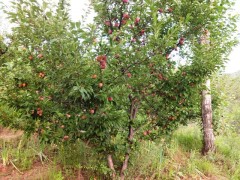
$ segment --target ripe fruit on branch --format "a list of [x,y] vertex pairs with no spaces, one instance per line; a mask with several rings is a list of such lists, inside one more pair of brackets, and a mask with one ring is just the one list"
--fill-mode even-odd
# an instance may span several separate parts
[[97,77],[96,73],[95,75],[94,73],[92,76],[93,79],[96,79]]
[[177,117],[172,116],[168,117],[168,121],[169,119],[171,121],[177,119],[175,118]]
[[139,24],[140,20],[140,18],[138,16],[135,20],[134,24],[137,25]]
[[106,62],[107,62],[107,56],[106,55],[102,55],[102,60]]
[[149,135],[148,134],[147,131],[144,131],[143,134],[145,136]]
[[99,83],[98,86],[100,88],[104,87],[103,86],[103,83]]
[[119,27],[119,23],[116,22],[114,25],[114,27]]
[[146,136],[150,134],[152,132],[149,130],[147,130],[143,132],[143,135]]
[[149,63],[149,67],[154,67],[154,63]]
[[166,59],[168,60],[170,58],[168,52],[166,55]]
[[26,87],[27,85],[27,83],[22,83],[22,87]]
[[122,20],[121,23],[123,25],[124,25],[128,22],[126,20]]
[[37,75],[41,78],[44,78],[45,77],[45,73],[41,72]]
[[133,42],[136,42],[136,38],[132,38],[131,41],[131,42],[135,43]]
[[41,96],[40,95],[39,100],[43,101],[45,99],[43,98],[45,97]]
[[130,15],[126,13],[123,14],[123,19],[128,20],[130,17]]
[[161,8],[159,8],[158,11],[159,13],[163,13],[163,9]]
[[103,23],[107,26],[110,26],[111,24],[111,22],[109,21],[105,21],[105,23]]
[[43,54],[39,53],[41,54],[38,54],[38,58],[43,58]]
[[158,79],[160,80],[164,80],[164,78],[162,74],[158,74]]
[[90,109],[89,112],[90,114],[94,114],[95,110],[94,112],[94,109]]
[[179,45],[183,45],[184,43],[184,38],[182,36],[179,41]]
[[100,69],[106,69],[106,65],[104,64],[105,65],[100,65]]
[[87,116],[83,115],[81,117],[82,121],[83,120],[87,119]]
[[96,58],[97,61],[99,62],[103,60],[103,61],[107,61],[107,56],[105,55],[98,55]]
[[100,65],[106,65],[106,61],[102,60],[100,61]]
[[29,60],[33,60],[33,56],[31,54],[28,58]]
[[132,77],[131,73],[128,72],[127,74],[128,78],[131,78]]
[[101,69],[105,69],[106,67],[106,61],[105,60],[101,60],[100,63],[100,67]]
[[27,83],[22,83],[17,86],[20,88],[28,86],[27,85]]
[[110,30],[112,29],[108,30],[108,34],[112,34],[112,30]]
[[65,139],[65,141],[69,139],[69,136],[65,135],[63,138],[64,141]]
[[127,88],[130,89],[132,89],[132,86],[128,84],[127,83]]
[[108,101],[111,101],[109,102],[113,101],[113,98],[112,97],[108,97]]
[[141,37],[143,34],[144,36],[145,30],[141,30],[140,33]]
[[122,0],[123,3],[128,3],[130,1],[128,0]]
[[120,42],[120,40],[121,40],[119,36],[116,36],[114,39],[115,41]]
[[168,8],[168,12],[171,13],[173,12],[173,9],[172,8]]
[[43,112],[44,111],[40,108],[37,108],[37,115],[42,116]]

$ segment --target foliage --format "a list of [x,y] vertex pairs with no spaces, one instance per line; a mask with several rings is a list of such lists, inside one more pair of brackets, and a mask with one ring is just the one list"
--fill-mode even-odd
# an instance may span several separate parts
[[217,102],[219,103],[218,107],[219,107],[217,111],[219,112],[218,117],[219,118],[218,123],[217,122],[219,128],[218,129],[219,133],[223,133],[227,134],[230,133],[230,135],[233,131],[239,133],[239,129],[240,125],[239,121],[240,117],[240,113],[239,109],[240,103],[239,90],[240,90],[238,85],[240,82],[239,74],[238,76],[236,72],[236,75],[232,74],[233,75],[227,74],[223,75],[219,75],[219,76],[214,78],[212,83],[214,91],[216,96],[212,98],[219,99],[221,100]]
[[19,112],[16,108],[12,108],[7,105],[9,104],[0,103],[0,121],[1,125],[6,126],[4,127],[9,127],[19,129],[24,129],[23,117],[20,111]]
[[[205,1],[201,0],[166,1],[140,0],[93,1],[93,5],[98,15],[95,19],[95,23],[84,28],[80,22],[71,22],[68,13],[68,6],[64,1],[60,1],[57,7],[51,7],[45,2],[41,5],[35,0],[30,1],[12,2],[14,11],[6,12],[11,22],[15,24],[12,35],[9,35],[11,42],[6,53],[1,56],[0,87],[2,92],[0,98],[1,102],[8,102],[10,108],[16,108],[25,116],[21,123],[27,133],[37,132],[45,142],[63,142],[67,145],[68,141],[84,140],[104,155],[113,154],[117,162],[126,159],[130,152],[142,139],[154,140],[162,135],[169,134],[181,124],[186,124],[192,119],[200,116],[200,91],[204,88],[201,84],[223,65],[227,56],[235,42],[231,32],[235,30],[235,18],[226,15],[226,11],[231,5],[228,1],[216,0],[211,5]],[[179,53],[180,61],[173,57],[175,50]],[[212,42],[208,45],[201,45],[198,40]],[[205,38],[209,30],[211,34],[210,39]],[[18,128],[19,123],[12,124]]]

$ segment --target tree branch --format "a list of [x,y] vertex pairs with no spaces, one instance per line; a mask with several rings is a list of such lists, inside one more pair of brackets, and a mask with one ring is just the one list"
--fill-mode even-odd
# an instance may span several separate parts
[[111,154],[108,154],[107,159],[109,168],[112,170],[112,179],[115,179],[116,177],[116,171],[115,170],[113,161],[112,156]]

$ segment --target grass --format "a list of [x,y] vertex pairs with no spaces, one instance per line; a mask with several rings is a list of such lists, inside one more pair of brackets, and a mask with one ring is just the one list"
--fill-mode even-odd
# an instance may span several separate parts
[[[196,125],[189,125],[189,126],[179,128],[174,134],[170,140],[163,140],[157,143],[146,141],[141,142],[139,151],[132,153],[128,170],[127,169],[126,179],[133,179],[137,178],[142,179],[202,179],[206,178],[213,179],[231,179],[236,180],[240,179],[240,138],[238,134],[230,133],[216,137],[216,153],[203,157],[201,154],[202,144],[200,128]],[[70,179],[75,179],[80,175],[88,179],[108,179],[109,171],[104,157],[102,157],[89,147],[84,144],[83,142],[79,141],[74,144],[67,144],[58,146],[54,145],[50,146],[46,146],[41,144],[33,138],[29,140],[23,137],[18,141],[18,145],[11,145],[11,142],[7,142],[1,141],[1,163],[9,167],[10,161],[17,167],[19,171],[24,171],[34,169],[36,162],[47,164],[47,168],[45,178],[56,180],[61,180],[67,177]]]
[[186,151],[191,151],[195,150],[197,151],[201,150],[201,149],[203,145],[202,141],[201,132],[199,127],[195,125],[190,125],[186,128],[183,127],[179,129],[174,133],[173,138],[174,143],[177,143],[178,147],[180,146],[181,148],[182,149]]
[[[128,172],[130,179],[136,178],[139,174],[141,178],[148,178],[153,176],[157,179],[175,179],[179,178],[186,179],[199,179],[203,178],[222,179],[240,179],[239,169],[240,165],[240,139],[239,135],[233,133],[229,136],[221,135],[216,138],[216,146],[217,152],[203,157],[201,153],[202,145],[202,140],[200,127],[196,125],[188,125],[190,126],[180,128],[174,134],[171,141],[167,146],[156,144],[149,142],[145,142],[140,149],[140,150],[134,158],[133,156],[134,162]],[[162,156],[162,152],[164,152],[165,156]],[[158,158],[161,153],[161,159]],[[150,143],[151,146],[146,145]]]

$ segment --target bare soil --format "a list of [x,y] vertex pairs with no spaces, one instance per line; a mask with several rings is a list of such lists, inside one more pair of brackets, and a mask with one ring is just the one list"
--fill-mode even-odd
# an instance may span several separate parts
[[25,171],[21,173],[19,172],[12,166],[3,167],[1,163],[0,167],[0,179],[3,180],[41,180],[46,180],[50,179],[48,177],[49,169],[48,165],[43,165],[40,163],[35,163],[30,170]]
[[[22,172],[16,169],[11,163],[7,166],[2,165],[1,155],[0,157],[0,180],[54,180],[50,178],[51,173],[54,173],[52,169],[61,169],[60,166],[56,167],[50,162],[47,162],[43,164],[39,161],[35,162],[34,163],[29,170],[26,170]],[[23,132],[1,127],[0,128],[0,142],[10,143],[14,147],[15,144],[17,146],[19,142],[23,135]],[[79,172],[76,172],[74,180],[84,180],[85,179],[81,171],[77,171]],[[73,180],[74,179],[66,177],[63,179],[69,180]],[[0,153],[2,147],[0,145]]]
[[8,129],[10,128],[4,128],[0,127],[0,139],[1,141],[10,142],[15,142],[21,138],[23,134],[23,131]]

